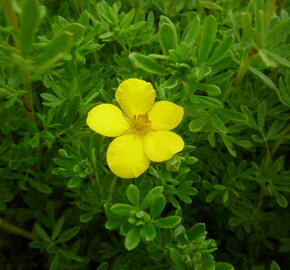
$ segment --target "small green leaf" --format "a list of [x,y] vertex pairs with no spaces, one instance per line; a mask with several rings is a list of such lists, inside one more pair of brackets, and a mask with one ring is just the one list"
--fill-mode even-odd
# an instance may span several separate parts
[[135,249],[138,245],[140,241],[140,234],[139,230],[135,227],[134,227],[130,229],[125,238],[125,248],[130,251],[131,250]]
[[151,223],[147,223],[141,230],[140,232],[142,237],[144,237],[146,241],[151,241],[155,239],[157,234],[156,231],[155,226]]
[[197,223],[191,227],[187,232],[188,239],[192,241],[193,240],[195,240],[201,237],[205,237],[207,233],[206,231],[206,227],[204,223]]
[[286,208],[288,206],[288,202],[285,196],[284,197],[281,193],[277,192],[275,193],[275,197],[277,201],[277,202],[279,205],[280,206],[284,208]]
[[227,133],[227,129],[224,124],[220,117],[216,114],[212,114],[211,117],[211,126],[217,130],[224,134]]
[[228,137],[229,136],[224,135],[220,133],[220,134],[225,145],[230,154],[234,157],[236,157],[236,152],[233,147],[232,143]]
[[164,54],[169,55],[169,50],[176,50],[177,46],[177,35],[175,26],[171,21],[170,19],[165,16],[161,15],[159,25],[159,38],[161,47]]
[[57,243],[63,243],[68,241],[74,237],[78,234],[80,230],[80,226],[76,226],[63,232],[60,236],[56,242]]
[[192,47],[195,43],[198,36],[200,32],[200,19],[198,15],[196,15],[192,21],[188,26],[188,27],[185,31],[185,35],[183,41],[187,46]]
[[167,217],[166,217],[155,220],[155,224],[157,227],[164,228],[173,228],[178,225],[181,221],[181,217],[177,216],[169,216]]
[[281,270],[281,269],[278,264],[274,261],[272,261],[270,268],[270,270]]
[[65,257],[72,260],[79,262],[84,262],[84,259],[81,257],[77,255],[73,252],[69,250],[59,249],[59,253]]
[[279,82],[279,88],[277,90],[278,97],[282,104],[288,107],[290,107],[290,85],[288,83],[284,83],[284,82],[281,76]]
[[253,36],[253,30],[252,19],[252,15],[248,12],[242,12],[241,15],[241,23],[243,31],[242,34],[244,40],[250,40]]
[[50,242],[50,238],[46,232],[42,227],[41,225],[37,224],[35,226],[35,230],[38,235],[44,240]]
[[264,74],[257,69],[251,66],[250,65],[249,70],[260,79],[269,87],[276,90],[276,87],[272,80]]
[[229,120],[241,122],[246,122],[248,119],[245,114],[242,113],[234,110],[230,109],[223,108],[218,111],[218,114],[224,118],[225,118]]
[[166,200],[164,196],[163,195],[159,195],[153,199],[151,204],[150,211],[150,215],[152,219],[154,219],[158,217],[162,212],[164,209],[166,204]]
[[200,62],[201,63],[205,63],[210,53],[211,49],[216,37],[217,29],[217,23],[215,18],[211,15],[205,19],[201,33],[201,36],[200,45],[198,49],[198,58]]
[[70,23],[62,28],[62,31],[68,32],[72,34],[73,35],[72,38],[73,43],[77,43],[78,42],[82,39],[84,32],[86,28],[82,25],[78,23]]
[[269,67],[273,68],[277,67],[277,66],[276,62],[271,59],[271,57],[269,57],[266,51],[266,50],[261,49],[261,50],[258,51],[259,54],[262,60],[267,67]]
[[289,68],[290,68],[290,60],[289,62],[286,58],[282,57],[279,55],[270,51],[267,51],[267,53],[275,62],[285,66]]
[[223,262],[218,262],[217,261],[215,270],[234,270],[234,268],[231,264]]
[[130,184],[127,189],[126,191],[126,195],[128,199],[133,205],[138,206],[139,204],[139,196],[140,198],[139,189],[135,186],[136,185]]
[[156,61],[149,57],[142,54],[133,52],[129,56],[129,58],[137,68],[143,69],[145,71],[153,74],[157,74],[163,76],[168,74],[169,73],[156,62]]
[[132,210],[136,210],[137,209],[133,206],[128,204],[124,204],[116,203],[118,204],[114,204],[111,208],[111,212],[116,215],[129,215],[129,214]]
[[56,254],[53,259],[50,266],[49,270],[58,270],[59,268],[60,258],[58,254]]
[[193,103],[197,103],[207,108],[218,109],[223,108],[223,104],[218,100],[214,98],[206,96],[201,96],[195,95],[191,97],[191,102]]
[[39,5],[37,1],[38,0],[25,0],[24,3],[22,11],[21,20],[21,25],[19,37],[21,49],[21,54],[25,57],[27,57],[30,53],[34,38],[36,31],[37,31],[40,20],[40,16]]
[[206,65],[212,65],[216,63],[225,57],[228,52],[232,46],[232,37],[230,36],[228,36],[216,47],[213,54],[206,63],[208,64]]
[[72,33],[68,32],[62,32],[55,36],[47,45],[45,51],[41,54],[34,58],[34,69],[38,72],[42,72],[48,69],[52,66],[60,59],[61,59],[70,48],[73,35]]
[[89,213],[82,214],[80,217],[80,221],[83,223],[87,223],[92,220],[92,219],[95,215],[97,213],[93,212],[87,212]]
[[147,195],[145,197],[141,204],[140,208],[144,210],[145,209],[149,207],[152,203],[154,199],[155,198],[160,195],[161,195],[163,191],[163,187],[161,186],[157,186],[155,187],[149,191]]
[[200,83],[196,84],[196,86],[197,88],[206,92],[208,93],[206,94],[213,96],[217,96],[221,94],[221,92],[220,88],[216,85],[205,83]]
[[104,262],[100,264],[96,270],[108,270],[109,265],[108,262]]
[[72,177],[67,183],[67,187],[70,188],[75,188],[79,187],[79,186],[81,183],[81,177],[78,175],[76,175]]
[[204,116],[197,118],[193,119],[189,124],[189,126],[188,126],[190,131],[193,132],[197,132],[201,130],[205,124],[208,118],[208,115],[205,116]]
[[64,217],[62,216],[57,222],[54,227],[53,230],[52,237],[52,241],[54,241],[59,235],[62,229],[62,228],[64,221]]
[[27,179],[27,180],[31,186],[32,186],[37,190],[40,192],[47,194],[51,194],[53,191],[53,189],[48,185],[44,183],[41,183],[36,180],[34,180],[30,178]]

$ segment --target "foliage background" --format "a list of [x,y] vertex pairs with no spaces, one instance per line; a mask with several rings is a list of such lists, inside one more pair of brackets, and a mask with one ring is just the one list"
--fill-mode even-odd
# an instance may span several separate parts
[[[2,0],[0,6],[0,141],[0,269],[18,269],[115,269],[236,269],[271,270],[288,269],[290,261],[290,219],[288,202],[290,189],[289,146],[290,133],[289,18],[289,1],[260,0],[250,1],[220,0],[214,1],[192,0],[124,0],[120,1],[52,0]],[[94,134],[85,124],[86,114],[96,104],[114,102],[114,92],[120,81],[132,77],[141,78],[153,83],[159,100],[169,100],[185,107],[185,117],[177,131],[185,140],[186,148],[171,160],[161,164],[153,164],[147,172],[137,179],[127,180],[117,179],[106,167],[105,156],[110,139]]]

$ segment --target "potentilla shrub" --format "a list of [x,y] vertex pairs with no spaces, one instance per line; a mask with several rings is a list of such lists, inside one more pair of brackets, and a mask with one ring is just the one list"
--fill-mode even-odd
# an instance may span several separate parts
[[290,269],[290,217],[288,205],[290,186],[289,151],[290,141],[290,55],[289,36],[290,30],[289,1],[262,0],[250,1],[124,0],[120,1],[48,0],[3,0],[0,4],[0,222],[0,270],[33,269],[66,270],[70,269],[125,270],[269,270]]

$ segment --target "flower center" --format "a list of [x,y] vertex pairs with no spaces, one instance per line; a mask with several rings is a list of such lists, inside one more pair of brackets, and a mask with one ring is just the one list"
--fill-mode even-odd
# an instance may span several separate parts
[[151,129],[151,122],[146,115],[138,114],[140,115],[134,115],[132,119],[130,121],[130,127],[133,133],[134,133],[140,136],[147,134]]

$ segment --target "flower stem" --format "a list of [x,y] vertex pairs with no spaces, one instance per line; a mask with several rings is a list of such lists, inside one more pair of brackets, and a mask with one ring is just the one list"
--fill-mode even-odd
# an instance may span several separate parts
[[11,233],[20,235],[28,239],[35,241],[39,240],[37,236],[32,233],[18,227],[9,223],[8,223],[1,218],[0,219],[0,228]]

